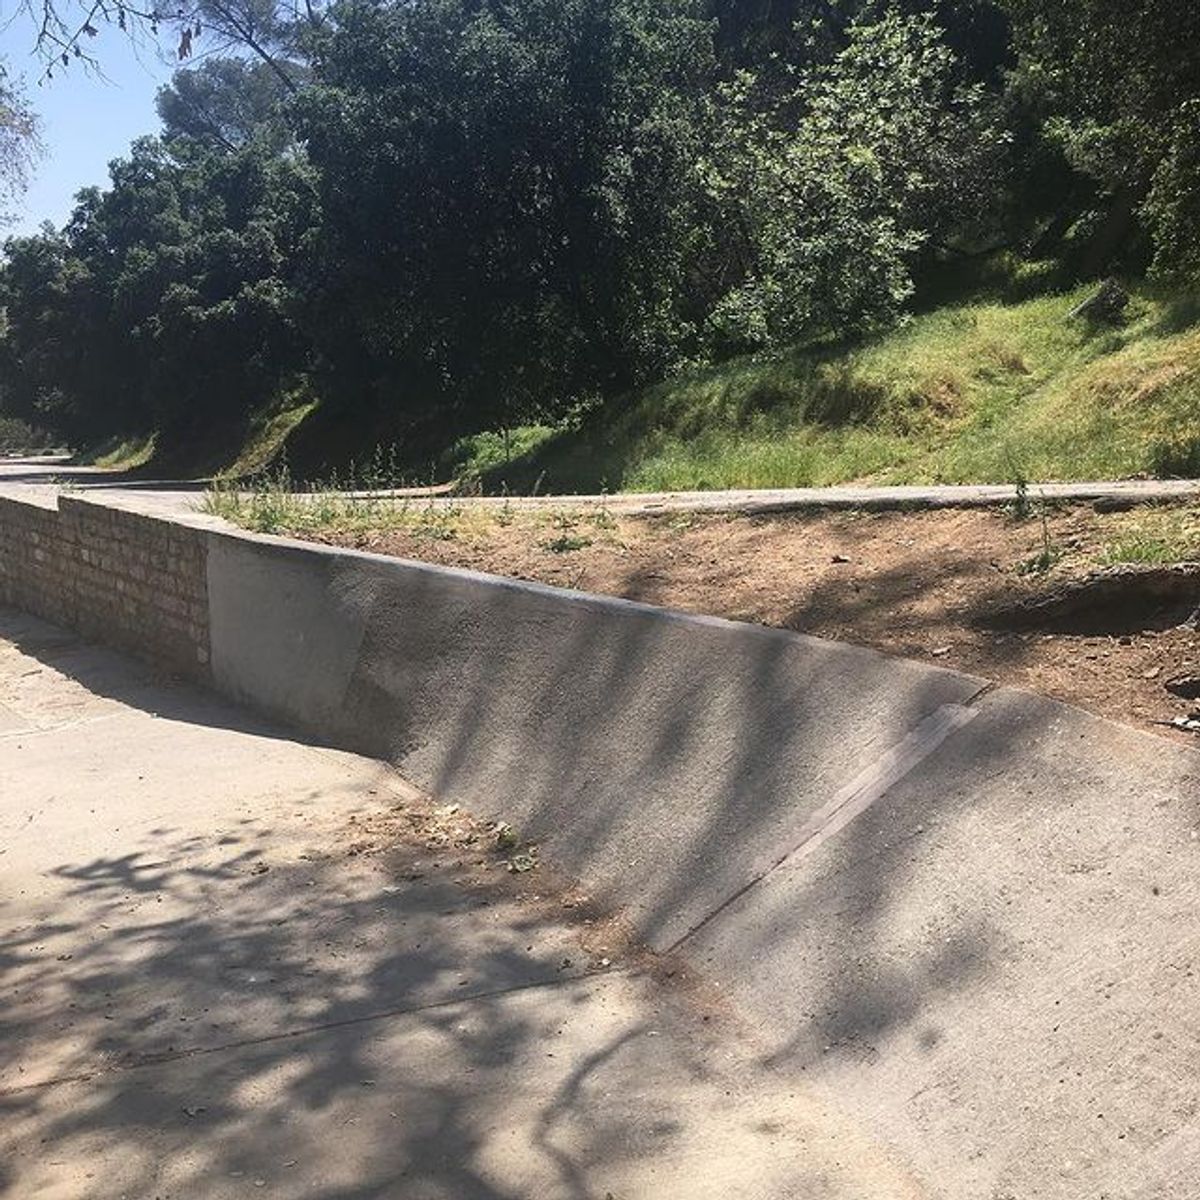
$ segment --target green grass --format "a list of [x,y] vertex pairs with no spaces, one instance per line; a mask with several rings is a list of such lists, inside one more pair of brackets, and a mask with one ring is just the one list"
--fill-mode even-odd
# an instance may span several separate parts
[[1103,565],[1124,564],[1159,565],[1200,560],[1200,508],[1192,506],[1138,509],[1119,518],[1119,526],[1105,544],[1099,558]]
[[158,436],[152,433],[125,437],[117,436],[89,448],[76,457],[79,464],[114,470],[133,470],[146,465],[154,456]]
[[254,415],[236,458],[221,471],[221,475],[235,478],[250,476],[265,469],[275,460],[292,431],[317,408],[317,402],[309,397],[300,395],[286,395],[275,405]]
[[619,543],[618,523],[606,505],[577,510],[567,506],[523,511],[505,505],[481,507],[450,501],[362,493],[343,489],[334,481],[311,487],[299,487],[285,466],[263,471],[249,482],[230,479],[215,479],[205,493],[202,510],[255,532],[327,536],[399,532],[427,542],[468,542],[485,539],[497,529],[518,525],[540,546],[556,554],[571,554],[599,542]]
[[1092,288],[1012,302],[967,302],[924,313],[899,330],[850,347],[802,351],[738,360],[680,375],[559,430],[530,426],[511,435],[508,462],[500,457],[496,434],[465,440],[454,451],[455,470],[491,490],[610,491],[815,486],[854,481],[877,483],[947,483],[1066,480],[1200,474],[1200,311],[1146,291],[1136,294],[1126,323],[1118,329],[1096,329],[1067,314]]

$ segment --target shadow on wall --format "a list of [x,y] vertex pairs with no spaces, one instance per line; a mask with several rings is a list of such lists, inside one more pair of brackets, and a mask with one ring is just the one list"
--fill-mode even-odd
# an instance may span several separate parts
[[[719,1139],[730,1151],[737,1184],[780,1195],[782,1182],[820,1195],[828,1160],[781,1152],[781,1128],[758,1090],[741,1094],[712,1065],[729,1070],[731,1047],[697,1025],[686,1039],[673,1035],[662,997],[635,974],[596,971],[554,897],[533,906],[502,884],[480,885],[453,860],[479,853],[435,840],[418,845],[388,837],[386,821],[368,831],[323,813],[324,792],[295,798],[307,843],[280,843],[277,811],[260,816],[250,795],[243,814],[182,830],[167,821],[145,832],[129,851],[54,865],[36,898],[0,902],[0,1183],[22,1195],[57,1190],[108,1200],[127,1195],[233,1196],[261,1186],[269,1196],[508,1200],[533,1195],[602,1200],[620,1179],[640,1181],[616,1194],[650,1195],[656,1178],[679,1178]],[[162,692],[137,667],[36,621],[2,612],[0,637],[15,639],[48,670],[66,670],[97,693],[163,716]],[[180,688],[169,693],[171,719],[268,732],[215,700]],[[720,1179],[706,1179],[693,1195],[729,1195]]]
[[[939,709],[967,704],[985,688],[983,681],[858,649],[773,630],[698,618],[392,561],[239,539],[226,562],[210,548],[210,595],[219,608],[223,582],[211,573],[214,560],[252,606],[266,603],[276,554],[297,571],[287,589],[276,589],[273,619],[278,630],[296,614],[295,644],[311,641],[310,625],[320,625],[352,648],[345,661],[320,673],[338,689],[321,697],[314,711],[337,714],[335,738],[396,762],[407,777],[437,797],[513,823],[604,902],[623,909],[646,942],[659,951],[676,946],[793,851],[813,815]],[[856,823],[841,838],[850,844],[833,915],[824,896],[791,911],[783,927],[747,929],[744,939],[765,956],[805,935],[833,994],[798,1002],[784,1041],[795,1041],[794,1054],[917,1021],[926,999],[986,975],[995,935],[984,911],[959,912],[936,952],[897,969],[883,933],[892,901],[904,892],[913,854],[892,828]],[[934,821],[948,799],[931,794],[917,799],[905,819]],[[223,653],[242,669],[256,650],[248,640]],[[990,746],[998,765],[1008,760],[1022,735],[1013,743]]]

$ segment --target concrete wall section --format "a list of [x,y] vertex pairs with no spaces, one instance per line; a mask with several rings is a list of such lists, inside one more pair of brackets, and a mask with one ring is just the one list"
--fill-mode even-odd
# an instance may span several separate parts
[[1014,1197],[1145,1200],[1200,1196],[1200,1126],[1194,1065],[1200,1058],[1196,971],[1200,958],[1200,754],[1026,693],[999,688],[978,704],[978,716],[843,831],[808,854],[793,856],[718,915],[686,946],[689,958],[717,972],[756,1024],[772,1059],[901,1149],[937,1200]]
[[208,680],[208,609],[205,562],[207,543],[204,530],[73,497],[61,496],[55,507],[0,496],[0,603],[19,608],[150,659],[169,670],[202,680]]
[[919,733],[934,714],[957,711],[983,688],[979,680],[816,639],[441,568],[269,539],[213,534],[207,557],[214,681],[228,695],[299,724],[339,744],[391,759],[412,780],[440,797],[513,822],[595,891],[623,904],[654,946],[671,946],[806,835],[807,824],[899,745],[918,756],[959,722],[935,719],[939,732]]

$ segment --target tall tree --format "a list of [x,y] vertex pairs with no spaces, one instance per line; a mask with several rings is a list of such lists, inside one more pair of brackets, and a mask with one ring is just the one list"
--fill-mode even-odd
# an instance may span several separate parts
[[193,68],[177,71],[169,84],[160,89],[156,98],[156,107],[163,126],[163,138],[168,142],[189,142],[196,146],[233,152],[243,147],[254,138],[266,138],[276,144],[287,142],[289,133],[280,108],[287,93],[275,72],[264,63],[242,58],[208,58]]
[[1163,273],[1194,272],[1200,263],[1200,232],[1195,221],[1200,178],[1197,168],[1197,115],[1200,108],[1200,9],[1192,0],[1147,0],[1133,5],[1120,0],[1003,0],[1013,20],[1015,42],[1020,58],[1019,83],[1074,166],[1099,182],[1111,195],[1110,214],[1099,240],[1099,258],[1112,251],[1128,233],[1130,216],[1140,211],[1154,234],[1157,266]]
[[695,235],[697,197],[691,172],[703,137],[700,115],[711,68],[711,29],[698,2],[653,0],[414,0],[386,5],[352,3],[334,10],[335,27],[315,58],[318,81],[297,103],[300,130],[318,174],[325,213],[320,320],[314,321],[341,394],[397,410],[503,424],[651,377],[669,367],[689,338],[686,284]]
[[932,17],[905,17],[894,11],[879,20],[858,20],[847,26],[845,47],[829,61],[791,75],[788,88],[775,81],[763,92],[758,75],[744,71],[722,89],[717,136],[705,170],[708,188],[725,216],[728,288],[709,320],[715,346],[736,351],[775,341],[852,333],[895,319],[913,289],[912,270],[917,253],[929,240],[979,223],[986,217],[1007,137],[982,86],[959,83],[956,61]]
[[0,225],[9,221],[8,208],[25,189],[31,168],[40,152],[40,145],[37,119],[28,105],[18,82],[14,81],[4,64],[0,62]]
[[0,298],[7,312],[6,375],[14,415],[29,416],[80,443],[114,431],[160,430],[165,444],[209,444],[217,437],[232,437],[250,412],[268,402],[308,366],[307,346],[297,322],[297,280],[315,218],[313,185],[302,157],[276,155],[255,140],[238,151],[177,156],[156,139],[135,142],[128,157],[111,164],[111,188],[84,190],[64,231],[10,240],[0,281]]

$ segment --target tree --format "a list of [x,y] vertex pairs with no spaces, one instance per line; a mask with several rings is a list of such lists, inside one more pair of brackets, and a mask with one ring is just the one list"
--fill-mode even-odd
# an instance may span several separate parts
[[1153,234],[1156,269],[1167,274],[1192,269],[1200,250],[1200,234],[1192,217],[1200,184],[1195,155],[1197,103],[1200,99],[1200,8],[1190,0],[1150,0],[1134,5],[1117,0],[1003,0],[1013,20],[1021,87],[1074,167],[1095,179],[1109,193],[1109,217],[1100,233],[1094,267],[1100,270],[1106,257],[1128,238],[1130,218],[1140,211]]
[[913,289],[912,263],[929,239],[980,221],[985,215],[1005,139],[985,90],[956,82],[954,58],[930,17],[903,17],[893,11],[879,21],[850,24],[845,46],[831,61],[794,74],[790,87],[762,94],[756,75],[742,71],[720,94],[717,139],[703,172],[711,195],[726,216],[728,288],[715,307],[708,326],[719,350],[739,350],[777,341],[854,333],[894,320]]
[[308,367],[307,344],[297,322],[297,278],[315,216],[313,188],[302,158],[275,154],[255,140],[238,150],[178,156],[156,139],[144,138],[111,167],[111,188],[84,190],[65,229],[9,241],[0,289],[8,324],[4,345],[7,409],[80,443],[114,432],[158,430],[165,448],[232,438],[249,413],[268,402]]
[[209,150],[238,151],[254,138],[266,138],[276,145],[284,144],[291,138],[280,110],[286,91],[273,70],[264,63],[238,58],[210,58],[191,69],[177,71],[169,84],[159,90],[155,105],[163,125],[162,138],[168,143],[182,140]]
[[4,64],[0,62],[0,225],[9,219],[5,210],[26,188],[30,168],[40,152],[37,119],[29,108],[18,83],[13,80]]
[[164,5],[127,0],[19,0],[16,10],[34,25],[36,47],[46,64],[47,77],[79,61],[97,66],[88,46],[103,25],[114,25],[134,40],[155,39],[167,31],[174,36],[177,58],[184,61],[201,52],[211,56],[233,56],[246,52],[267,67],[287,91],[297,91],[304,74],[296,68],[304,58],[304,45],[323,26],[322,0],[169,0]]
[[711,66],[711,27],[691,0],[513,0],[505,4],[460,0],[414,0],[400,5],[348,4],[333,11],[334,26],[315,55],[316,82],[296,101],[299,129],[320,181],[324,221],[316,320],[332,388],[358,405],[393,411],[397,423],[435,416],[442,428],[508,424],[533,414],[559,411],[585,396],[617,390],[659,374],[683,353],[693,332],[688,320],[687,276],[696,238],[697,197],[691,165],[701,150],[701,108]]

